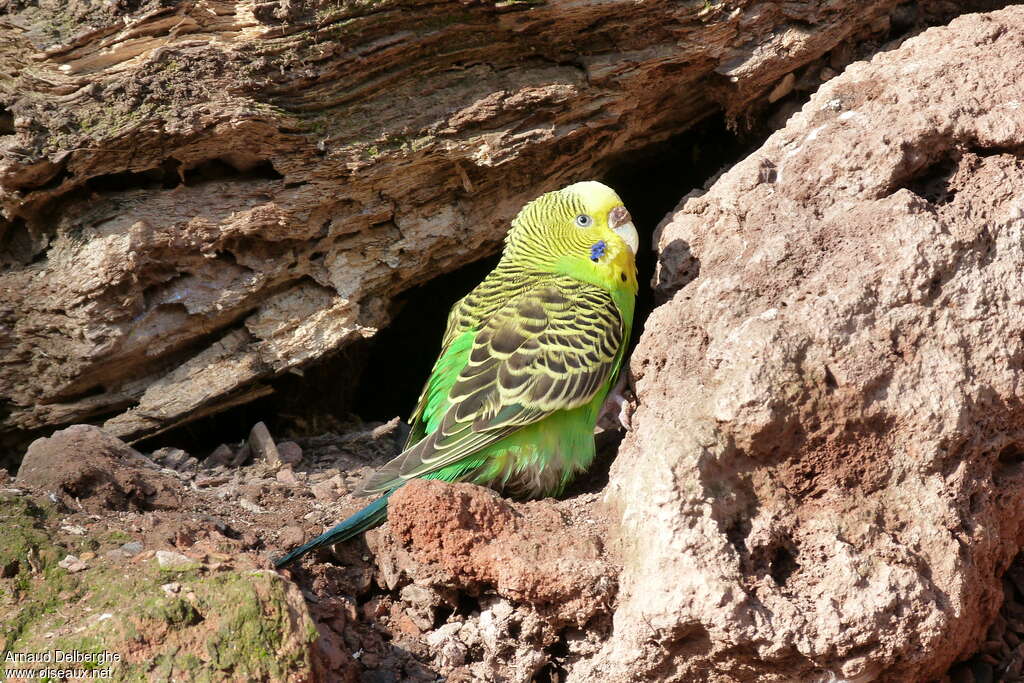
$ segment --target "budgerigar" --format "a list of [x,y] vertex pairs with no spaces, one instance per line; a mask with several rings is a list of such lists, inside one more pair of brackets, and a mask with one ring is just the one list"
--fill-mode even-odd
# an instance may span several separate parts
[[368,478],[360,493],[381,496],[354,515],[275,562],[277,567],[285,566],[315,548],[347,540],[385,521],[388,496],[414,477],[466,481],[493,487],[525,499],[558,495],[577,474],[587,469],[595,456],[594,427],[602,406],[621,369],[630,334],[638,285],[635,260],[639,236],[622,201],[610,187],[588,180],[543,195],[526,205],[512,222],[499,263],[489,275],[451,309],[440,353],[411,417],[412,428],[404,451]]

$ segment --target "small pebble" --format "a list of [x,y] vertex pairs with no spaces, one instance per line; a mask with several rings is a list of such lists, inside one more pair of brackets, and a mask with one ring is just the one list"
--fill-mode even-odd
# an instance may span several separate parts
[[293,525],[282,528],[278,536],[278,542],[282,547],[289,548],[301,544],[305,538],[305,533],[302,528]]
[[57,565],[71,573],[76,573],[88,568],[84,561],[73,555],[68,555],[63,559]]
[[217,486],[228,482],[230,478],[225,475],[219,475],[215,476],[207,476],[197,477],[195,480],[195,485],[199,488]]
[[180,553],[172,551],[160,550],[156,552],[156,559],[159,567],[163,569],[182,570],[192,569],[198,566],[198,562]]
[[295,465],[302,461],[303,453],[302,448],[296,443],[292,441],[286,441],[276,445],[280,459],[283,463]]
[[339,498],[339,494],[337,488],[335,480],[333,479],[325,481],[313,485],[310,489],[314,497],[318,500],[329,502],[335,501]]
[[239,505],[245,510],[255,514],[264,514],[267,512],[257,504],[245,498],[239,499]]
[[142,551],[144,547],[142,542],[138,541],[132,541],[124,544],[119,547],[119,550],[128,556],[132,556],[136,555]]

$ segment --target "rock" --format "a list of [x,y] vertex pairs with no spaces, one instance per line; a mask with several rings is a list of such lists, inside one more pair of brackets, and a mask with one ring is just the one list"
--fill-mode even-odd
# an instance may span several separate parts
[[342,481],[340,475],[335,475],[329,479],[312,485],[310,491],[316,499],[326,502],[332,502],[336,500],[340,497],[340,489],[342,485]]
[[181,472],[194,472],[198,467],[198,460],[190,455],[182,449],[170,447],[165,447],[157,450],[150,454],[150,458],[164,467]]
[[293,486],[299,483],[293,471],[290,466],[285,466],[277,472],[276,477],[277,481],[287,485]]
[[227,444],[221,444],[209,454],[204,461],[204,466],[211,468],[228,465],[232,460],[234,456],[234,451]]
[[275,443],[266,426],[263,422],[257,422],[253,427],[249,435],[248,445],[253,455],[257,460],[261,460],[273,466],[277,466],[281,464],[281,459]]
[[1000,579],[1024,538],[1024,399],[1020,382],[1024,351],[1024,86],[1020,77],[1024,40],[1024,7],[1015,6],[986,15],[970,15],[922,34],[832,79],[759,150],[727,172],[707,192],[688,196],[658,231],[659,264],[654,283],[662,304],[647,321],[631,365],[640,406],[611,471],[607,500],[617,519],[617,549],[624,562],[613,634],[596,656],[572,668],[569,680],[631,681],[670,671],[677,680],[700,680],[711,670],[724,680],[932,680],[979,647],[1003,597]]
[[139,541],[132,541],[124,544],[119,547],[119,550],[128,556],[133,556],[143,551],[144,547],[143,543]]
[[293,441],[286,441],[276,445],[281,463],[293,465],[299,464],[302,460],[303,454],[302,448],[298,444]]
[[84,561],[77,557],[69,554],[62,560],[58,564],[58,566],[66,570],[70,573],[76,573],[86,569],[87,565]]
[[124,510],[174,509],[179,503],[180,483],[172,477],[158,471],[149,460],[117,438],[92,425],[75,425],[33,442],[26,453],[16,479],[19,484],[34,487],[77,500],[86,511],[97,512],[105,509]]
[[441,666],[448,667],[460,666],[466,662],[467,648],[458,637],[459,632],[463,626],[459,623],[451,623],[445,625],[429,634],[426,638],[427,643],[435,654]]
[[434,480],[412,480],[389,498],[388,527],[366,537],[381,567],[382,578],[391,589],[407,578],[422,586],[453,587],[476,593],[485,585],[511,601],[529,605],[555,624],[571,623],[581,626],[597,614],[605,612],[616,595],[615,568],[602,557],[596,529],[569,528],[557,510],[542,501],[517,508],[491,490],[469,484],[449,484]]
[[227,464],[231,467],[240,467],[246,463],[252,456],[252,452],[249,445],[245,443],[235,450],[231,459]]
[[155,554],[156,560],[158,565],[161,569],[179,571],[187,571],[199,567],[199,563],[195,560],[181,553],[163,550],[158,550]]
[[[424,4],[389,0],[384,4],[305,5],[301,10],[247,14],[208,12],[202,4],[68,3],[16,5],[7,18],[18,27],[0,49],[12,77],[4,89],[3,111],[15,121],[0,150],[0,201],[4,249],[0,279],[0,344],[7,361],[0,368],[0,394],[8,400],[0,425],[10,438],[104,414],[108,431],[130,441],[270,394],[276,378],[373,334],[388,322],[391,298],[404,290],[496,250],[511,215],[536,193],[602,173],[613,159],[676,135],[717,108],[740,118],[784,77],[856,39],[885,36],[899,0],[738,4],[595,2]],[[204,44],[178,38],[181,30],[203,36]]]
[[446,599],[439,591],[415,584],[410,584],[403,587],[399,594],[399,598],[406,608],[405,613],[419,631],[427,631],[433,628],[438,615],[438,610],[443,606],[453,606],[450,599]]
[[305,540],[306,535],[304,531],[301,527],[293,526],[287,526],[281,530],[278,536],[278,543],[281,548],[289,548],[297,546]]

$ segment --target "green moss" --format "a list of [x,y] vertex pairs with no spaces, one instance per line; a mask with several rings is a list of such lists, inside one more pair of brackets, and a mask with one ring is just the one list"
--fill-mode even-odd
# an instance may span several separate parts
[[25,496],[9,495],[0,495],[0,574],[9,577],[26,575],[33,571],[41,571],[56,564],[63,555],[61,551],[51,540],[51,536],[45,529],[44,522],[56,516],[51,505],[34,502]]
[[[204,599],[214,598],[234,607],[224,613],[220,628],[207,640],[207,651],[215,667],[246,677],[268,675],[273,679],[284,678],[288,672],[308,665],[308,650],[285,647],[285,636],[293,635],[292,616],[287,604],[285,581],[266,572],[250,572],[246,574],[228,574],[215,586],[208,585],[203,588],[216,588],[216,594],[208,593]],[[310,644],[316,639],[314,626],[311,632],[308,628],[304,634]]]
[[7,651],[17,649],[15,645],[32,624],[55,616],[69,599],[76,597],[78,581],[64,570],[57,567],[48,567],[41,576],[32,577],[26,572],[19,576],[15,593],[12,597],[16,608],[13,614],[4,619],[0,632],[3,642],[3,649]]
[[58,568],[45,579],[34,582],[28,598],[39,607],[26,612],[4,645],[19,651],[59,649],[87,652],[126,652],[138,644],[157,649],[145,663],[120,662],[112,664],[115,680],[281,680],[310,669],[310,648],[319,635],[311,619],[288,604],[288,583],[277,574],[265,571],[233,572],[211,575],[197,571],[175,578],[180,587],[170,595],[161,587],[168,579],[153,560],[126,573],[122,567],[99,564],[73,576]]
[[119,546],[132,541],[132,536],[131,536],[125,532],[118,530],[109,532],[105,537],[105,540],[110,543]]

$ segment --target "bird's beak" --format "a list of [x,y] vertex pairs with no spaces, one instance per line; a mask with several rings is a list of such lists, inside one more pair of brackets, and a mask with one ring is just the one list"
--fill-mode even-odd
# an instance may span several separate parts
[[635,256],[639,248],[639,236],[628,212],[625,207],[620,205],[611,210],[608,217],[609,226],[616,234],[620,236],[630,249]]

